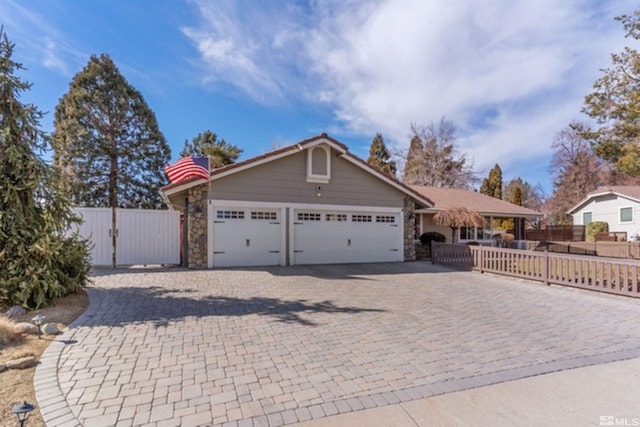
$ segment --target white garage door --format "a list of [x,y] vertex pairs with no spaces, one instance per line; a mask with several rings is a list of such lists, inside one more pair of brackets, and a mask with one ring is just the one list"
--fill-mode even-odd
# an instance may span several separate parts
[[310,210],[296,209],[293,214],[293,257],[292,264],[320,264],[343,263],[387,262],[403,261],[402,240],[399,213],[351,212]]
[[218,267],[247,266],[262,266],[277,265],[281,264],[282,240],[282,233],[283,227],[280,209],[248,208],[222,208],[214,207],[213,212],[213,266]]

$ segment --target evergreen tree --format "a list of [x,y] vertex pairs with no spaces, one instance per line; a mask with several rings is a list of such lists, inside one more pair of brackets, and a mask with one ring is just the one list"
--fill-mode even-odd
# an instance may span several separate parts
[[408,153],[404,169],[403,178],[404,183],[412,185],[417,184],[421,184],[425,179],[423,171],[426,167],[424,159],[424,146],[421,139],[418,135],[414,134],[411,139]]
[[155,116],[140,93],[127,82],[108,55],[104,54],[98,57],[93,55],[84,69],[74,76],[68,92],[62,97],[55,110],[55,131],[53,137],[56,164],[60,171],[74,203],[81,206],[97,207],[158,208],[164,204],[158,189],[167,182],[163,169],[170,160],[170,149],[158,126]]
[[[591,141],[594,145],[595,154],[604,160],[613,164],[619,171],[634,176],[640,175],[640,51],[626,46],[623,52],[611,55],[613,67],[603,70],[604,75],[594,83],[594,92],[586,96],[583,111],[598,122],[599,128],[594,131],[583,129],[582,135]],[[640,11],[636,10],[632,15],[625,15],[615,18],[622,23],[627,36],[635,40],[640,40]]]
[[522,206],[522,189],[519,187],[517,187],[514,192],[514,196],[512,202],[512,203],[517,205],[518,206]]
[[484,178],[480,189],[480,193],[488,195],[495,198],[502,199],[502,189],[503,185],[502,172],[500,166],[496,163],[489,173],[488,178]]
[[28,308],[36,308],[49,303],[54,299],[85,287],[89,270],[87,243],[74,234],[69,237],[64,236],[72,225],[78,221],[71,210],[69,201],[62,192],[55,171],[39,157],[48,147],[48,141],[39,124],[42,114],[34,105],[20,103],[21,94],[30,89],[31,85],[16,76],[16,72],[23,69],[22,65],[12,60],[14,46],[0,27],[0,305],[18,304]]
[[382,135],[379,133],[375,135],[372,141],[367,162],[388,174],[396,176],[396,163],[390,160],[390,155],[387,149]]
[[200,133],[190,141],[185,140],[184,146],[180,154],[182,157],[186,156],[205,157],[209,158],[210,169],[214,169],[225,165],[234,163],[243,151],[243,150],[236,146],[227,142],[223,139],[218,140],[217,135],[209,130],[207,130],[203,133]]
[[[544,202],[544,196],[543,191],[540,185],[534,186],[518,177],[511,180],[505,185],[503,193],[503,200],[534,210],[539,211],[542,209]],[[518,204],[518,197],[517,192],[521,193],[519,197],[520,201]]]

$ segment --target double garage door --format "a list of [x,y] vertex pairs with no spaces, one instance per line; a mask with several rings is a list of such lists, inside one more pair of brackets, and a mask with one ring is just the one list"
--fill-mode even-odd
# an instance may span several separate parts
[[210,266],[219,267],[349,263],[390,262],[403,261],[401,215],[400,210],[347,210],[307,207],[257,207],[217,206],[210,206]]

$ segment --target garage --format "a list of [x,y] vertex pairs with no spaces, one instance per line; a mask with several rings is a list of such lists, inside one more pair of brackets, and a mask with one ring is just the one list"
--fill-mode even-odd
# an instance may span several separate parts
[[381,262],[393,262],[402,261],[402,238],[399,213],[389,212],[325,210],[316,210],[308,209],[295,209],[292,216],[293,226],[293,255],[291,264],[325,264],[348,263]]
[[259,207],[251,208],[217,206],[211,209],[213,219],[212,223],[213,267],[260,266],[280,265],[284,254],[283,247],[283,231],[282,214],[280,209]]
[[182,263],[192,268],[246,267],[349,263],[401,262],[415,259],[415,210],[434,206],[428,198],[349,152],[348,147],[327,135],[323,134],[239,162],[212,169],[208,180],[197,177],[163,187],[164,197],[171,209],[183,210],[183,226],[184,244]]

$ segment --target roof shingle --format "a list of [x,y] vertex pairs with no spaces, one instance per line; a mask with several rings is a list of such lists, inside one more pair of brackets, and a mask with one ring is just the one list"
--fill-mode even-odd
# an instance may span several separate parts
[[523,207],[477,192],[459,188],[443,188],[428,186],[420,186],[415,185],[409,186],[417,192],[424,195],[434,202],[434,207],[426,210],[437,212],[451,208],[466,207],[485,215],[531,217],[538,217],[542,215],[536,211]]

